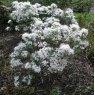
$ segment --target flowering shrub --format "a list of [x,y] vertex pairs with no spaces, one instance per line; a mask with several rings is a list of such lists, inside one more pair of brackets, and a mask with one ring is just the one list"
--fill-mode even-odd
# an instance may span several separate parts
[[64,11],[59,8],[57,8],[57,5],[53,4],[50,5],[52,6],[41,6],[41,5],[37,3],[34,5],[30,4],[30,2],[20,2],[14,1],[12,4],[12,8],[13,10],[11,14],[10,15],[10,20],[8,22],[9,26],[5,29],[9,31],[10,31],[14,29],[16,31],[20,31],[20,33],[22,29],[22,31],[26,31],[30,32],[31,23],[33,25],[36,19],[40,17],[42,17],[41,21],[42,19],[44,22],[44,17],[48,17],[48,16],[59,18],[65,21],[62,23],[71,24],[71,23],[75,24],[77,23],[73,15],[73,11],[70,9],[69,8],[65,10]]
[[[49,74],[62,72],[65,67],[67,64],[67,59],[76,53],[77,49],[83,49],[88,46],[88,41],[86,41],[86,37],[88,34],[88,30],[84,28],[82,30],[79,26],[77,22],[74,17],[73,12],[71,9],[62,10],[58,8],[57,7],[55,4],[51,4],[51,6],[42,6],[39,4],[37,4],[33,5],[28,2],[20,2],[15,1],[14,3],[13,1],[13,10],[11,14],[10,13],[11,20],[8,21],[8,23],[12,23],[14,26],[16,31],[21,31],[22,29],[25,33],[26,30],[27,32],[22,35],[22,40],[14,49],[10,56],[11,58],[10,62],[11,66],[14,70],[18,70],[20,73],[17,75],[15,75],[14,80],[15,86],[17,86],[24,83],[25,84],[30,85],[31,83],[32,78],[38,74],[48,75]],[[62,23],[61,24],[61,20],[62,18],[64,22]],[[40,15],[44,15],[44,17],[40,17]],[[9,30],[10,26],[9,28],[7,26],[7,30]],[[49,16],[45,16],[45,14],[47,15]]]

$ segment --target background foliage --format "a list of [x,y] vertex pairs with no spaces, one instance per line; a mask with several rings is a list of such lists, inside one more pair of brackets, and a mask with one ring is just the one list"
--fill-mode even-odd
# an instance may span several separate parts
[[[34,4],[35,3],[39,3],[43,5],[50,5],[51,3],[55,3],[59,6],[57,7],[63,8],[70,7],[74,9],[74,11],[79,12],[89,12],[94,3],[94,0],[27,0]],[[12,2],[16,0],[0,0],[2,2],[6,5],[11,5],[11,1]],[[26,0],[17,0],[20,1],[28,1]]]

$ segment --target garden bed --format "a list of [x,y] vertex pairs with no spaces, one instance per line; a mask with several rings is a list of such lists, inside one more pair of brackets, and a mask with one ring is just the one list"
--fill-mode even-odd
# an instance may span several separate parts
[[[76,57],[70,62],[68,64],[64,70],[62,76],[56,76],[56,81],[51,80],[51,84],[48,80],[47,83],[48,84],[41,84],[43,86],[40,86],[40,85],[35,88],[36,90],[33,95],[49,95],[46,93],[50,93],[49,87],[55,87],[53,86],[59,87],[62,91],[62,95],[93,95],[93,67],[90,67],[89,62],[89,60],[84,56],[86,56],[85,53],[80,53],[80,56]],[[4,89],[4,90],[1,91],[2,95],[6,95],[6,93],[10,95],[24,95],[23,93],[27,93],[28,94],[31,90],[23,92],[23,88],[15,89],[18,91],[14,91],[15,88],[14,87],[12,82],[12,73],[10,73],[9,58],[9,54],[13,51],[13,47],[15,47],[18,43],[20,40],[20,36],[22,35],[17,32],[12,32],[12,33],[5,31],[5,29],[6,25],[2,25],[0,29],[0,53],[0,71],[0,86],[1,90],[3,87]],[[21,94],[19,93],[19,89],[22,93]],[[41,80],[38,80],[37,82],[39,81],[40,84],[40,81]],[[5,86],[7,86],[7,88],[4,88]],[[54,76],[52,79],[55,78]],[[9,90],[12,89],[14,90]],[[34,82],[36,83],[36,81]],[[29,87],[28,89],[30,89]]]
[[[67,51],[67,55],[70,54],[70,53],[73,55],[74,56],[70,57],[68,55],[67,64],[63,70],[62,69],[62,73],[58,72],[56,74],[52,72],[53,73],[45,73],[40,71],[40,73],[35,72],[35,69],[33,73],[32,67],[31,69],[31,70],[28,68],[21,68],[15,69],[10,66],[10,60],[15,59],[13,58],[19,59],[19,56],[22,60],[22,58],[25,60],[23,61],[21,60],[23,62],[25,61],[25,64],[26,64],[26,61],[30,60],[32,65],[33,65],[31,60],[28,58],[31,58],[28,56],[27,58],[29,59],[24,59],[22,56],[21,58],[20,54],[15,57],[14,56],[15,54],[10,57],[9,56],[13,51],[17,52],[18,54],[18,51],[15,51],[18,47],[15,50],[14,47],[17,46],[20,41],[24,42],[28,42],[27,41],[27,38],[30,37],[28,40],[28,41],[32,42],[32,40],[29,40],[31,37],[28,35],[33,34],[33,32],[33,31],[31,27],[28,27],[28,32],[30,32],[29,30],[30,28],[32,32],[30,34],[28,33],[27,32],[21,40],[21,36],[23,35],[21,31],[17,32],[20,29],[23,29],[24,32],[23,23],[23,22],[18,23],[12,24],[15,22],[15,19],[12,23],[12,20],[8,21],[11,23],[7,25],[7,19],[2,22],[0,22],[0,81],[0,95],[92,95],[94,94],[93,87],[94,89],[93,81],[94,83],[93,77],[94,79],[93,71],[94,73],[93,66],[93,42],[93,20],[90,21],[90,16],[93,18],[93,15],[87,15],[88,16],[81,14],[75,14],[79,24],[81,27],[85,27],[89,29],[89,32],[90,30],[88,37],[90,45],[87,47],[85,49],[78,52],[74,55],[72,54],[74,53],[70,51],[69,53]],[[33,78],[28,86],[22,86],[23,85],[26,85],[22,83],[28,82],[26,80],[23,82],[20,81],[21,83],[21,86],[18,87],[15,85],[14,84],[15,74],[22,74],[26,76],[26,75],[31,72],[32,71],[33,75],[34,73]],[[60,42],[57,44],[53,44],[52,38],[49,39],[49,41],[46,37],[45,40],[55,51],[56,48],[60,49],[61,48],[57,47],[58,45],[61,46],[61,43],[64,43],[64,40],[60,40],[56,39]],[[40,48],[35,46],[36,45],[32,46],[35,47],[31,49],[31,44],[29,44],[27,50],[31,55],[38,49],[37,51],[39,51],[41,47]],[[70,32],[71,30],[73,33],[73,29],[70,25],[70,24],[75,25],[74,26],[76,30],[75,32],[77,31],[78,25],[72,24],[71,20],[65,23],[71,28]],[[11,29],[14,28],[11,32],[9,32],[5,30],[8,25],[10,25],[11,26]],[[73,46],[73,44],[69,43],[69,40],[68,42],[66,45],[62,44],[64,46],[70,46],[68,44],[70,44],[72,48]],[[39,22],[42,24],[40,20],[39,21],[37,17],[38,22],[36,24],[39,24]],[[63,58],[66,52],[61,52],[64,54],[62,58]],[[45,27],[40,26],[41,27],[42,27],[43,32]],[[34,60],[36,65],[37,61],[36,59]],[[69,50],[74,50],[69,47],[69,49],[67,48]],[[55,6],[55,8],[57,8],[55,4],[51,6]],[[20,27],[14,26],[14,25],[16,24]],[[57,38],[56,34],[54,34],[55,38]],[[82,31],[79,28],[78,32]],[[30,25],[30,21],[27,25],[25,22],[27,28],[27,26],[29,23]],[[39,25],[38,25],[38,29],[40,30]],[[40,39],[42,40],[38,39],[43,42],[44,40]],[[51,17],[55,18],[55,16],[51,16]],[[66,17],[64,20],[64,24],[66,19]],[[55,54],[56,56],[56,52],[54,51],[51,53],[55,52]],[[15,61],[14,60],[12,64],[14,64]],[[44,71],[45,70],[41,68],[41,70],[42,70]],[[27,72],[28,70],[29,69],[30,71],[30,72],[29,72]],[[52,63],[52,61],[50,61],[48,62]],[[19,25],[21,24],[22,28]],[[25,43],[26,47],[28,46]],[[62,63],[63,63],[63,61],[59,62]],[[59,22],[57,22],[57,26]],[[34,33],[35,34],[37,35],[39,34]],[[55,43],[57,43],[55,39]],[[33,24],[36,26],[35,23]],[[47,22],[49,21],[45,22],[48,24]],[[13,25],[12,27],[11,25],[14,24]],[[62,34],[61,37],[63,37]],[[44,47],[47,48],[47,46]],[[60,52],[59,50],[58,54]],[[55,57],[56,58],[60,56]],[[44,59],[45,60],[47,61],[48,60]],[[27,62],[27,63],[31,63],[29,62]],[[17,70],[17,72],[14,71]],[[9,26],[8,29],[10,28]],[[24,78],[23,76],[22,79]],[[35,39],[35,35],[34,36]],[[25,37],[26,35],[26,39]],[[29,48],[29,52],[28,50]]]

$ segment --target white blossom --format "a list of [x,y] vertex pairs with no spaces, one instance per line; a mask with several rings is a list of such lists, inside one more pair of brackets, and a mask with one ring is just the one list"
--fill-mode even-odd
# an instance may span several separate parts
[[19,86],[19,76],[14,76],[14,84],[15,86]]
[[15,47],[14,50],[14,51],[18,51],[17,52],[22,50],[26,47],[25,43],[21,42],[18,44],[19,45]]
[[25,65],[25,69],[30,69],[31,67],[31,63],[27,62]]
[[11,23],[12,21],[13,20],[8,20],[8,23]]
[[50,65],[50,67],[48,69],[51,73],[62,72],[65,67],[67,64],[67,60],[64,59],[59,61],[57,59],[53,58],[51,58],[50,62],[51,60]]
[[80,27],[79,26],[75,24],[71,24],[70,27],[72,30],[72,31],[76,31],[80,29]]
[[30,33],[25,33],[22,35],[22,39],[25,41],[28,41],[29,38],[31,38],[29,34]]
[[32,68],[35,73],[40,73],[41,69],[39,65],[38,67],[35,63],[34,65],[33,63]]
[[28,55],[29,54],[28,51],[22,51],[21,54],[22,57],[26,58]]
[[89,47],[89,45],[88,41],[84,40],[86,41],[80,41],[80,48],[83,49],[85,49],[88,45]]
[[84,28],[82,29],[81,29],[80,33],[82,34],[80,35],[87,36],[88,34],[88,30]]
[[18,31],[20,30],[18,26],[15,26],[15,30]]
[[11,56],[9,57],[13,58],[19,56],[19,52],[15,51],[9,55]]
[[44,59],[48,57],[49,53],[52,49],[53,48],[48,47],[44,47],[38,51],[37,54],[38,54],[40,58]]
[[57,7],[57,5],[53,3],[52,2],[51,7],[52,9],[56,9]]
[[10,27],[6,27],[6,30],[9,31],[10,31],[11,28]]
[[11,67],[15,67],[19,66],[23,64],[20,59],[18,59],[12,58],[10,62],[11,66]]
[[74,50],[70,48],[71,47],[67,44],[61,44],[59,48],[59,52],[61,52],[65,53],[66,52],[70,54],[74,54]]
[[48,64],[48,61],[44,60],[43,62],[42,60],[42,64],[45,66],[49,65]]

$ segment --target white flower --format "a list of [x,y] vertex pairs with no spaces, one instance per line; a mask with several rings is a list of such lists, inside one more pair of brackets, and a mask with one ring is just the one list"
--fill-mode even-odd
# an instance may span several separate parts
[[45,23],[48,24],[46,25],[53,24],[55,22],[59,22],[59,19],[52,17],[48,18],[47,18]]
[[25,65],[25,69],[30,69],[32,67],[31,64],[32,63],[27,62]]
[[72,30],[73,31],[79,30],[80,29],[79,25],[73,24],[71,24],[70,27]]
[[52,49],[49,47],[44,47],[37,52],[39,57],[43,59],[48,58],[49,54],[49,51],[50,53]]
[[28,51],[22,51],[21,54],[22,57],[26,58],[28,55],[29,54]]
[[25,41],[29,41],[27,40],[31,38],[29,34],[30,33],[25,33],[22,35],[22,39]]
[[51,9],[56,9],[57,7],[57,5],[53,3],[51,5]]
[[66,25],[65,25],[61,26],[61,27],[63,31],[68,31],[69,29],[70,28]]
[[38,8],[41,7],[41,4],[37,3],[36,2],[34,6]]
[[38,67],[35,63],[34,65],[33,63],[32,68],[35,73],[40,73],[41,69],[39,65]]
[[6,30],[9,31],[10,31],[11,28],[10,27],[6,27]]
[[13,1],[12,4],[13,6],[18,4],[18,1]]
[[50,67],[47,69],[52,73],[62,72],[65,67],[67,64],[67,60],[65,59],[62,60],[62,58],[60,61],[52,57],[50,61]]
[[41,63],[45,66],[48,64],[48,61],[45,60]]
[[11,17],[15,20],[17,21],[15,22],[20,22],[24,20],[25,21],[26,19],[26,22],[29,18],[30,15],[31,17],[35,15],[38,15],[37,8],[31,5],[30,2],[18,2],[16,1],[12,3],[12,6],[15,10],[16,11],[11,13]]
[[22,50],[26,47],[25,43],[21,42],[18,44],[19,45],[15,47],[14,50],[15,51],[17,52]]
[[88,41],[84,40],[86,41],[80,41],[80,48],[83,49],[85,49],[88,45],[89,47],[89,45]]
[[62,17],[64,14],[63,10],[59,9],[57,9],[53,12],[55,13],[52,13],[53,16],[57,16],[60,17],[58,16]]
[[18,59],[12,58],[10,62],[12,68],[15,67],[19,66],[23,64],[20,59]]
[[20,30],[18,26],[15,26],[15,30],[18,31]]
[[74,54],[74,50],[70,48],[71,47],[67,44],[61,44],[59,48],[59,52],[64,52],[62,53],[68,52],[70,54]]
[[29,30],[28,29],[28,27],[26,26],[22,29],[25,31]]
[[19,52],[15,51],[14,52],[10,54],[10,56],[11,58],[19,56]]
[[72,16],[73,14],[73,10],[69,8],[67,8],[65,12],[67,14]]
[[14,84],[17,88],[19,85],[19,76],[14,76]]
[[82,29],[81,29],[80,33],[85,36],[89,35],[88,34],[88,30],[84,28]]
[[13,20],[9,20],[8,23],[11,23],[12,21]]
[[48,45],[47,42],[39,42],[38,45],[38,47],[46,47]]
[[43,25],[43,22],[39,20],[35,22],[35,26],[39,26]]
[[34,41],[36,41],[37,37],[38,39],[38,34],[34,33],[30,33],[30,38]]

